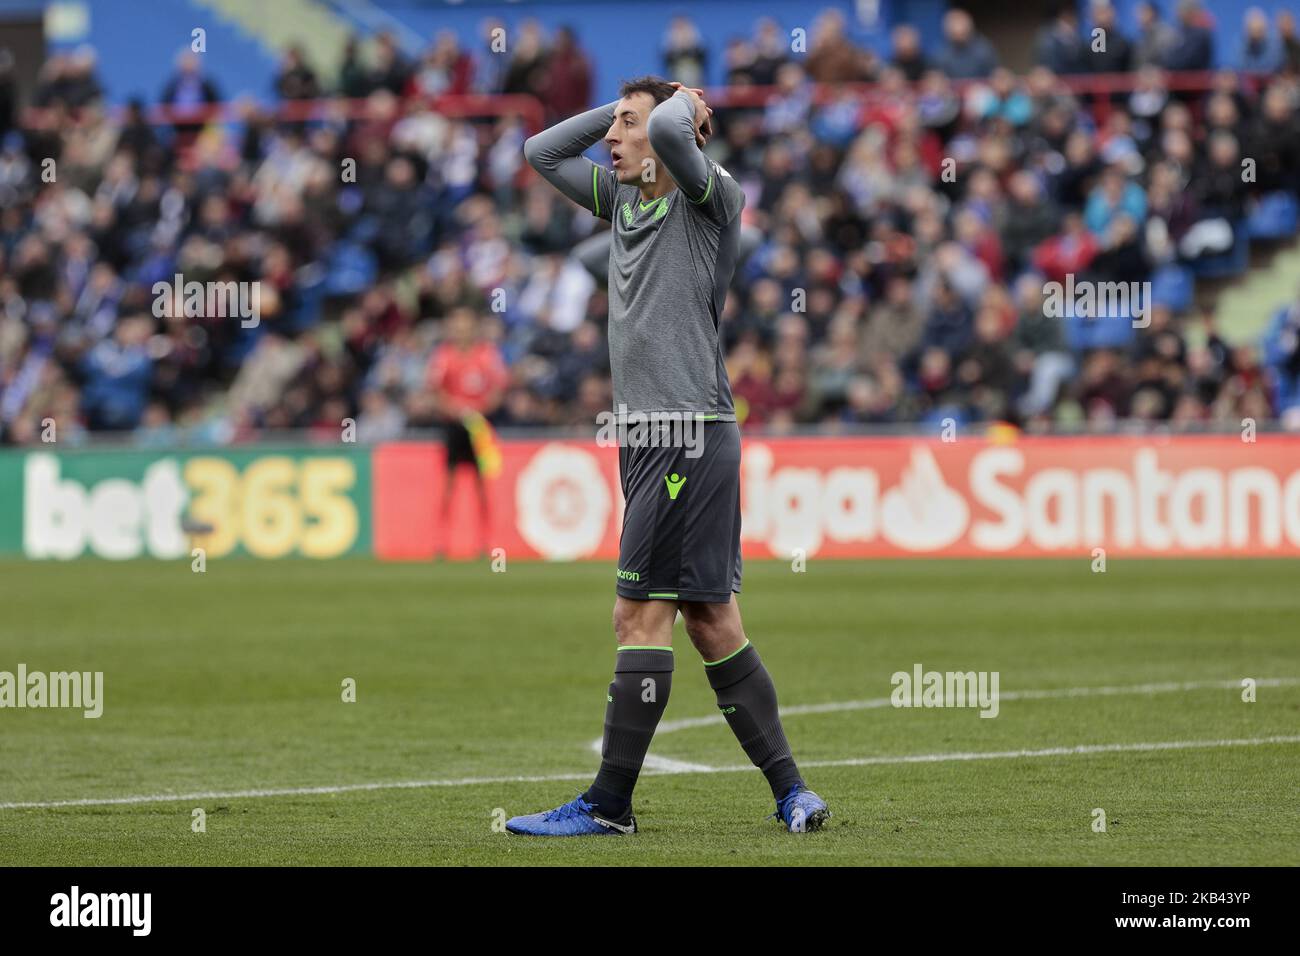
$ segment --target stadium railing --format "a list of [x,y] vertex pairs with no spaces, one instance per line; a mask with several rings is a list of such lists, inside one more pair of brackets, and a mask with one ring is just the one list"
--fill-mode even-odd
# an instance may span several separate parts
[[[239,123],[253,113],[286,123],[328,119],[365,119],[373,109],[369,98],[324,97],[310,100],[282,100],[270,105],[250,96],[224,102],[178,109],[160,103],[145,109],[145,120],[153,125]],[[395,97],[404,112],[420,107],[449,117],[466,118],[518,115],[533,132],[545,124],[545,108],[539,99],[529,94],[446,94],[434,97]],[[1139,85],[1136,72],[1053,76],[1061,88],[1090,100],[1095,117],[1103,121],[1112,107],[1112,96],[1130,93]],[[722,107],[761,107],[781,92],[777,86],[717,86],[706,89],[708,101]],[[1224,71],[1161,72],[1161,84],[1170,94],[1204,93],[1213,89],[1215,77]],[[878,83],[814,83],[809,85],[813,104],[823,105],[841,97],[847,91],[856,92],[865,102],[882,94]],[[23,127],[46,130],[59,122],[65,111],[29,106],[23,113]],[[1226,70],[1235,74],[1246,92],[1255,92],[1269,77],[1265,75]],[[978,79],[952,80],[952,88],[959,94],[986,81]],[[109,112],[120,117],[124,109],[115,106]]]
[[[313,100],[284,100],[270,106],[249,97],[218,103],[179,108],[158,104],[144,110],[144,119],[152,125],[239,124],[254,116],[265,116],[280,122],[304,122],[327,120],[360,120],[372,116],[376,107],[370,98],[327,97]],[[488,118],[518,115],[531,132],[540,129],[544,122],[544,108],[536,97],[525,94],[446,94],[434,97],[394,97],[400,114],[422,109],[453,118]],[[63,119],[66,111],[44,107],[28,107],[23,114],[23,126],[30,129],[52,129]],[[126,112],[121,106],[109,109],[110,116],[120,119]]]

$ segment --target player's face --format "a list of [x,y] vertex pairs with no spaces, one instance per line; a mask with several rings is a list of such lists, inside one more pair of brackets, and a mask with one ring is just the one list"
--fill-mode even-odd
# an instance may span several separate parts
[[613,167],[620,183],[638,185],[643,181],[652,181],[658,161],[650,146],[646,131],[649,117],[655,103],[649,93],[638,92],[620,100],[615,108],[615,118],[604,139],[611,152]]

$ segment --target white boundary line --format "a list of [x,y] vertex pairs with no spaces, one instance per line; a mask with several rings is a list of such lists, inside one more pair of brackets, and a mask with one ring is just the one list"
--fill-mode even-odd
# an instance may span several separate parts
[[[171,802],[198,802],[214,800],[323,795],[375,791],[524,783],[541,783],[590,780],[590,770],[578,773],[438,779],[288,788],[253,789],[42,801],[0,803],[0,810],[116,806]],[[1277,735],[1264,737],[1209,740],[1094,744],[1026,750],[890,755],[802,762],[805,767],[847,767],[1086,755],[1104,753],[1148,752],[1282,744],[1300,744],[1300,735]],[[1138,684],[1127,687],[1108,687],[1009,692],[1000,695],[1002,700],[1054,698],[1171,692],[1182,690],[1238,688],[1239,681]],[[660,759],[657,767],[647,758],[645,775],[710,774],[753,771],[751,764],[716,767]],[[784,716],[882,707],[889,704],[888,698],[791,707],[782,712]],[[661,723],[660,733],[725,722],[721,715]],[[1300,678],[1258,679],[1257,686],[1289,686],[1300,684]]]
[[[545,782],[590,781],[591,771],[579,773],[527,776],[472,777],[453,779],[366,783],[332,786],[144,795],[110,798],[94,798],[54,801],[0,803],[0,809],[53,809],[57,808],[131,805],[166,802],[196,802],[213,800],[335,794],[370,791]],[[1300,735],[1212,740],[1099,744],[1039,749],[986,752],[960,752],[867,757],[803,762],[804,767],[842,767],[1065,756],[1110,753],[1167,751],[1281,744],[1300,744]],[[719,774],[754,771],[753,765],[746,764],[695,770],[651,770],[642,776],[663,776],[691,773]]]
[[[1084,687],[1001,692],[999,702],[1022,700],[1061,699],[1095,696],[1112,696],[1169,693],[1209,689],[1240,689],[1239,681],[1203,681],[1150,683],[1135,685]],[[782,717],[883,708],[891,705],[891,697],[795,706],[780,710]],[[683,730],[725,723],[725,718],[718,714],[705,717],[685,718],[661,722],[656,732],[656,739],[663,735]],[[669,772],[707,772],[712,769],[708,765],[687,763],[648,754],[644,766],[648,769]],[[1300,678],[1267,678],[1256,680],[1256,687],[1294,686],[1300,684]],[[597,755],[601,752],[602,740],[598,738],[588,745]]]

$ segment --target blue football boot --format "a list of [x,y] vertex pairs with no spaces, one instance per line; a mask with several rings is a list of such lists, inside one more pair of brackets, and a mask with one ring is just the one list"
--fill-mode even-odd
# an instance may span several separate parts
[[538,836],[570,836],[631,834],[637,831],[636,822],[630,808],[621,818],[614,820],[600,816],[595,805],[588,803],[580,793],[575,799],[552,810],[540,813],[514,817],[506,822],[506,831],[516,834]]
[[794,833],[814,831],[820,829],[831,815],[826,803],[814,792],[801,785],[794,785],[777,803],[775,817],[779,818],[790,832]]

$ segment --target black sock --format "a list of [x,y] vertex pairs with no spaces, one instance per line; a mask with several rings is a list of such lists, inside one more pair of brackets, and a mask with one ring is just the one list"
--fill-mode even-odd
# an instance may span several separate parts
[[707,675],[716,695],[718,705],[745,752],[766,777],[775,797],[779,800],[795,785],[803,785],[780,721],[774,685],[755,648],[747,642],[739,651],[721,661],[705,664]]
[[618,650],[613,682],[609,686],[600,769],[591,788],[583,795],[587,801],[597,806],[603,816],[616,819],[628,811],[635,785],[651,740],[668,701],[674,664],[671,648],[647,647],[625,647]]

